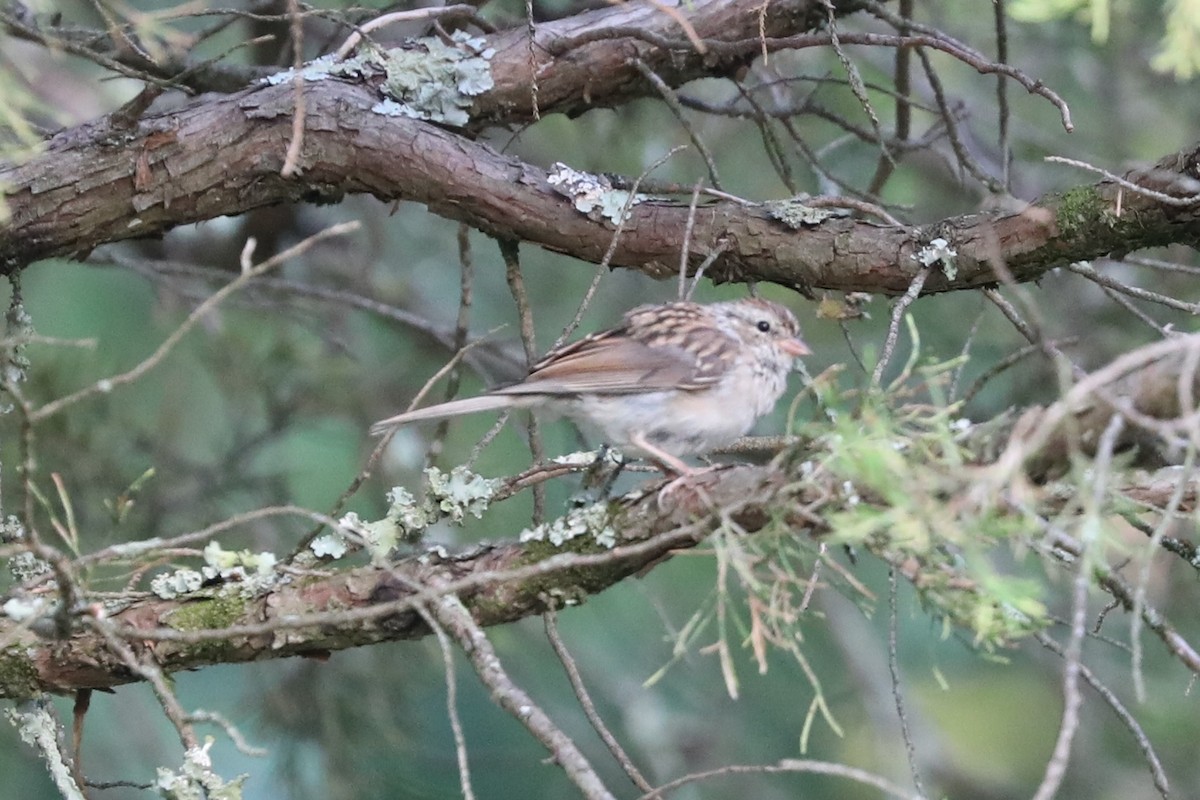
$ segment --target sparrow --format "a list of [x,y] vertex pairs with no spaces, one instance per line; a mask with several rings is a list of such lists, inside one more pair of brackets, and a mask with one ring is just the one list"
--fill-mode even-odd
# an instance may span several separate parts
[[545,408],[599,434],[605,442],[627,454],[647,457],[666,471],[688,476],[696,471],[679,457],[704,453],[733,442],[748,432],[757,419],[770,411],[784,391],[796,358],[811,352],[801,338],[795,314],[778,303],[759,298],[705,304],[682,301],[640,306],[626,313],[621,324],[556,348],[532,366],[524,380],[474,397],[459,399],[399,414],[373,424],[371,433],[379,436],[405,424],[486,411],[519,408]]

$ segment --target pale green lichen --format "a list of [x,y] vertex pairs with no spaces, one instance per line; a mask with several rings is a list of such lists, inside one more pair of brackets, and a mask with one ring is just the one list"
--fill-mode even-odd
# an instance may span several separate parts
[[480,518],[490,503],[500,482],[492,479],[486,479],[462,466],[456,466],[447,474],[435,467],[431,467],[425,471],[428,481],[427,494],[436,505],[438,510],[457,524],[461,524],[467,514]]
[[572,200],[574,208],[595,221],[607,220],[615,225],[620,223],[626,208],[646,201],[650,197],[640,193],[632,195],[629,191],[615,188],[607,177],[576,170],[560,162],[556,162],[547,178],[549,185],[558,193]]
[[[382,50],[368,45],[361,48],[356,57],[340,60],[330,54],[314,60],[301,67],[300,74],[304,81],[320,81],[335,77],[362,79],[384,76],[381,88],[385,98],[372,108],[373,113],[427,120],[462,127],[470,121],[469,110],[475,97],[493,88],[494,82],[489,62],[495,52],[482,37],[473,37],[463,31],[455,31],[449,43],[435,36],[407,40],[403,47]],[[292,82],[297,74],[293,68],[264,78],[263,83],[278,85]]]
[[[368,522],[361,519],[357,513],[349,512],[339,520],[339,524],[345,531],[354,535],[372,556],[372,562],[378,565],[386,561],[389,554],[400,542],[405,532],[390,514],[379,521]],[[417,532],[414,536],[420,536]]]
[[387,99],[372,109],[377,113],[400,115],[459,126],[466,125],[470,118],[468,112],[473,98],[491,89],[495,85],[488,63],[494,52],[483,39],[457,30],[449,44],[435,37],[409,41],[406,47],[387,50],[384,59],[385,80],[382,87]]
[[[389,508],[384,519],[370,522],[364,521],[355,512],[348,513],[338,522],[343,530],[360,540],[370,554],[374,563],[383,563],[400,542],[417,542],[427,528],[445,518],[460,526],[468,515],[481,519],[501,482],[485,478],[460,465],[447,473],[433,466],[425,470],[426,481],[423,496],[419,499],[402,486],[393,487],[388,493]],[[330,547],[332,543],[322,543],[321,548]]]
[[189,748],[185,753],[183,763],[178,772],[162,767],[157,768],[155,788],[165,800],[242,800],[242,785],[248,776],[243,774],[228,783],[213,771],[209,751],[214,741],[212,737],[207,737],[203,746]]
[[226,550],[215,540],[208,543],[202,552],[207,565],[215,569],[222,578],[245,578],[251,570],[258,576],[269,576],[273,574],[277,561],[276,555],[268,551],[253,553],[248,550]]
[[311,542],[309,546],[312,551],[319,559],[337,560],[344,556],[350,549],[350,543],[345,535],[339,530],[333,530],[315,537]]

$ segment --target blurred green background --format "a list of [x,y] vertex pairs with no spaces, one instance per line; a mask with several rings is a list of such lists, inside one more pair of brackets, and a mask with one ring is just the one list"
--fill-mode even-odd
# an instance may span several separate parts
[[[458,227],[415,206],[354,197],[336,206],[271,209],[173,231],[163,240],[104,247],[82,263],[48,260],[24,272],[23,293],[37,333],[57,341],[31,345],[28,396],[41,403],[133,366],[149,355],[236,264],[245,237],[258,237],[260,259],[336,221],[361,220],[359,233],[323,243],[265,282],[240,293],[211,315],[144,379],[80,405],[37,430],[39,483],[52,496],[51,473],[62,475],[87,551],[118,541],[176,535],[260,506],[287,503],[327,510],[360,469],[372,445],[369,422],[402,409],[450,354],[410,328],[352,305],[346,295],[374,298],[452,328],[460,289]],[[816,690],[792,656],[772,651],[763,675],[747,649],[734,653],[742,695],[729,699],[709,630],[676,659],[674,637],[713,594],[714,559],[705,551],[686,554],[559,615],[562,630],[604,718],[653,782],[728,764],[760,764],[802,757],[841,761],[905,782],[907,770],[887,677],[887,573],[869,558],[847,566],[878,598],[871,609],[828,588],[818,591],[800,645],[841,733],[817,715],[800,749]],[[257,760],[238,753],[215,727],[214,762],[222,776],[248,771],[247,798],[443,798],[459,794],[438,644],[425,640],[336,653],[326,663],[302,658],[175,675],[183,706],[221,712],[271,755]],[[1171,3],[1132,0],[1114,5],[1106,40],[1096,41],[1088,2],[1054,20],[1009,23],[1011,61],[1068,100],[1078,130],[1067,135],[1051,105],[1010,83],[1013,193],[1024,200],[1094,178],[1042,158],[1061,154],[1116,169],[1150,161],[1192,142],[1200,120],[1196,83],[1153,71]],[[900,670],[926,779],[960,798],[1027,797],[1041,778],[1061,716],[1060,661],[1034,644],[986,658],[926,616],[904,585],[898,596]],[[488,141],[530,162],[634,176],[688,137],[661,102],[646,100],[569,119],[552,115],[522,132],[494,131]],[[1133,707],[1182,797],[1200,796],[1200,702],[1184,669],[1146,639],[1146,703],[1131,699],[1129,654],[1091,640],[1085,661]],[[477,794],[484,799],[573,797],[573,787],[518,724],[492,704],[467,665],[458,659],[459,700]],[[96,695],[87,721],[86,772],[94,780],[150,781],[156,765],[177,766],[179,745],[146,686]],[[0,40],[7,79],[28,93],[41,123],[70,125],[110,112],[138,92],[135,81],[103,80],[84,62],[11,39]],[[1056,271],[1029,288],[1051,337],[1081,337],[1071,353],[1087,368],[1157,336],[1086,280]],[[1123,800],[1157,796],[1132,737],[1089,689],[1062,799]],[[576,740],[621,797],[637,796],[589,728],[536,619],[490,631],[510,673]],[[973,293],[922,299],[914,308],[923,359],[940,362],[961,352],[975,325],[967,382],[1023,343],[1010,325]],[[883,197],[910,224],[976,211],[985,194],[952,164],[945,142],[902,160]],[[787,197],[749,122],[690,115],[715,155],[726,191],[757,201]],[[571,319],[596,268],[525,246],[521,262],[543,351]],[[470,233],[474,280],[470,328],[517,356],[517,317],[496,244]],[[833,777],[787,774],[726,777],[679,789],[674,798],[875,798],[879,793]],[[780,53],[746,80],[751,84],[782,74],[808,77],[787,90],[866,125],[865,114],[842,82],[845,73],[832,52]],[[997,165],[994,80],[933,54],[971,150],[984,164]],[[794,125],[825,171],[860,189],[870,181],[879,153],[816,116],[797,116]],[[381,517],[390,485],[417,487],[431,426],[402,430],[375,476],[348,504],[366,519]],[[843,362],[845,386],[865,385],[837,322],[815,318],[815,304],[776,287],[759,288],[797,310],[816,355],[806,361],[810,374]],[[605,276],[581,330],[605,326],[634,304],[672,299],[676,286],[622,271]],[[1040,362],[1029,359],[992,383],[967,411],[984,420],[1008,406],[1053,399],[1054,383]],[[57,797],[35,755],[3,724],[0,729],[0,798]],[[917,2],[918,17],[987,52],[994,52],[991,2]],[[452,546],[514,535],[530,523],[531,500],[523,495],[490,510],[483,521],[432,534]],[[1193,642],[1199,634],[1195,580],[1163,572],[1150,597]],[[475,464],[485,476],[512,474],[530,463],[520,424],[510,424]],[[287,552],[305,526],[271,519],[221,538],[222,545]],[[464,461],[493,420],[488,415],[455,421],[435,462],[446,468]],[[1136,284],[1195,302],[1194,277],[1099,263]],[[846,329],[860,352],[877,352],[890,309],[879,296]],[[848,49],[867,82],[890,85],[890,49]],[[0,415],[4,501],[15,500],[15,419]],[[705,170],[691,149],[670,159],[652,177],[691,185]],[[577,449],[577,436],[566,422],[543,425],[549,455]],[[719,103],[737,96],[726,81],[710,80],[686,86],[682,93]],[[801,191],[827,194],[829,186],[793,153],[794,180]],[[193,55],[214,56],[252,32],[240,22]],[[73,23],[99,25],[92,5],[63,2],[58,9]],[[150,469],[124,519],[115,519],[110,506]],[[550,487],[548,510],[553,517],[576,485],[570,479]],[[520,19],[522,5],[507,0],[484,10],[501,22]],[[741,296],[745,287],[705,285],[700,299]],[[892,123],[892,100],[877,90],[870,97],[886,127]],[[1153,308],[1156,321],[1192,331],[1191,318]],[[144,789],[95,790],[102,798],[146,797]],[[341,299],[312,298],[296,286],[346,293]],[[761,432],[782,431],[786,400]],[[486,382],[467,371],[461,393],[477,392]],[[96,588],[116,588],[121,576],[95,575]],[[1121,637],[1128,618],[1116,615],[1105,632]],[[1172,249],[1153,256],[1189,260],[1191,252]],[[845,29],[880,27],[852,17]],[[918,113],[918,135],[935,121]]]

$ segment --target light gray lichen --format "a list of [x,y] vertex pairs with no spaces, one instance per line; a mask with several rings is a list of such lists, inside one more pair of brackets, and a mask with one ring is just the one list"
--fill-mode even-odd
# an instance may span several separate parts
[[951,247],[946,239],[939,237],[932,240],[910,257],[927,267],[941,263],[941,269],[947,279],[953,280],[958,272],[954,260],[958,252]]
[[626,208],[648,200],[649,196],[639,193],[631,196],[630,191],[614,188],[610,179],[605,176],[576,170],[560,162],[556,162],[548,176],[548,182],[555,191],[571,200],[576,209],[595,221],[607,220],[615,225],[619,223]]
[[210,735],[202,746],[189,748],[185,753],[183,763],[178,772],[159,766],[156,772],[155,789],[167,800],[242,800],[242,784],[249,776],[242,774],[228,783],[213,771],[209,751],[215,741]]
[[[321,81],[336,76],[349,76],[353,73],[348,70],[359,65],[353,63],[355,59],[340,61],[332,53],[317,58],[303,65],[300,70],[301,78],[307,82]],[[268,85],[279,85],[293,82],[296,72],[293,67],[261,79],[259,82]]]
[[[10,302],[5,315],[5,325],[3,333],[0,337],[0,367],[3,371],[3,381],[6,386],[15,386],[25,381],[30,362],[25,353],[26,346],[35,333],[31,317],[24,304],[21,286],[21,276],[19,271],[14,271],[9,277],[11,292]],[[5,414],[12,409],[12,405],[6,405]]]
[[266,551],[255,553],[248,550],[226,550],[214,539],[203,549],[203,556],[206,563],[198,570],[184,568],[157,575],[150,582],[150,590],[160,598],[171,599],[197,591],[207,582],[220,580],[244,596],[256,595],[273,587],[279,582],[280,576],[276,571],[277,557],[273,553]]
[[66,800],[84,800],[84,796],[72,775],[71,770],[64,757],[60,743],[60,729],[51,711],[49,700],[44,699],[24,701],[16,707],[4,710],[8,719],[17,729],[22,741],[38,750],[60,795]]
[[553,520],[522,531],[519,537],[519,542],[545,541],[559,548],[565,543],[580,536],[590,535],[598,545],[607,549],[614,547],[617,539],[617,532],[611,523],[611,514],[606,503],[597,503],[577,509],[573,509],[563,516]]
[[555,457],[551,459],[553,463],[568,466],[587,466],[595,463],[599,456],[599,451],[595,450],[579,451]]
[[828,207],[817,207],[806,205],[803,201],[808,195],[801,195],[796,197],[778,201],[770,201],[762,204],[772,218],[795,230],[807,227],[814,227],[829,219],[834,218],[848,217],[850,213],[848,209]]
[[150,581],[150,590],[157,596],[163,599],[173,599],[181,595],[200,590],[205,577],[199,572],[191,569],[180,569],[173,572],[158,574]]
[[52,567],[45,561],[37,557],[29,551],[21,551],[8,560],[8,567],[12,575],[20,582],[24,583],[48,574],[52,572]]

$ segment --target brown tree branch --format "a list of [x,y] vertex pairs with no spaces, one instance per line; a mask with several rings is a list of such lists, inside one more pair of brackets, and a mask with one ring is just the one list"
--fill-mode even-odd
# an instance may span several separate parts
[[[431,632],[415,606],[432,603],[448,593],[456,593],[481,627],[502,624],[546,611],[549,604],[575,603],[667,558],[672,550],[694,546],[725,520],[732,520],[748,532],[758,531],[772,519],[773,508],[787,493],[783,474],[764,468],[744,466],[707,474],[701,491],[684,489],[660,498],[656,491],[615,506],[610,528],[617,532],[619,547],[603,546],[589,536],[574,539],[562,549],[543,541],[485,546],[452,557],[431,552],[398,562],[387,569],[365,567],[336,572],[293,575],[265,594],[243,597],[234,585],[216,591],[167,600],[147,595],[108,615],[103,624],[107,633],[121,636],[133,650],[166,673],[212,665],[317,653],[386,641],[424,637]],[[108,688],[141,679],[90,625],[65,639],[54,638],[44,625],[19,624],[0,614],[0,698],[29,696],[42,692],[67,693],[84,688]],[[812,527],[809,521],[796,519],[798,528]],[[707,502],[723,511],[711,514]],[[418,592],[412,587],[438,587]]]
[[[258,87],[142,119],[133,130],[119,130],[102,121],[62,132],[50,140],[45,152],[21,166],[0,168],[0,184],[6,185],[11,222],[0,230],[0,274],[46,257],[85,252],[101,244],[141,236],[156,236],[176,226],[283,202],[333,201],[348,193],[369,193],[385,200],[411,200],[495,236],[520,239],[591,262],[599,261],[611,244],[611,226],[587,218],[547,182],[548,172],[428,123],[371,113],[378,96],[367,87],[329,81],[307,84],[308,117],[298,179],[279,176],[289,139],[294,98],[290,85]],[[692,268],[718,247],[724,247],[707,272],[715,280],[766,280],[793,287],[903,294],[922,265],[915,257],[936,237],[949,241],[955,270],[935,270],[924,286],[925,293],[976,287],[997,281],[990,264],[1001,260],[1018,280],[1031,280],[1064,263],[1165,244],[1200,242],[1196,207],[1180,208],[1103,182],[1039,200],[1018,214],[959,216],[925,228],[888,227],[840,218],[795,230],[773,219],[766,209],[722,201],[700,208],[693,225]],[[687,202],[650,201],[634,206],[611,263],[665,279],[675,276],[681,233],[689,222]],[[1126,178],[1160,192],[1187,196],[1200,174],[1199,144],[1163,159],[1157,169],[1130,173]]]
[[[384,200],[409,199],[496,236],[524,240],[596,263],[611,243],[611,226],[585,218],[549,186],[544,169],[501,156],[489,148],[429,124],[371,113],[379,95],[371,88],[330,81],[305,84],[305,98],[312,106],[305,128],[300,177],[280,177],[295,99],[284,86],[251,88],[225,98],[204,98],[176,111],[135,120],[114,117],[58,133],[43,154],[21,166],[0,168],[13,220],[0,231],[0,274],[49,256],[84,253],[102,243],[160,234],[175,226],[284,202],[336,200],[346,193],[371,193]],[[1048,197],[1019,215],[954,217],[927,231],[838,219],[792,231],[762,209],[722,201],[705,207],[695,220],[696,249],[688,255],[693,270],[719,250],[709,273],[716,280],[769,280],[804,291],[813,288],[902,293],[921,265],[913,259],[934,237],[948,239],[958,276],[931,275],[925,293],[980,286],[995,280],[988,261],[1003,260],[1018,280],[1029,280],[1062,263],[1137,247],[1200,239],[1192,210],[1163,208],[1150,197],[1122,196],[1112,186],[1081,187],[1076,197]],[[677,22],[651,6],[634,2],[537,26],[548,57],[537,69],[541,110],[574,113],[598,105],[612,105],[653,91],[635,65],[640,61],[671,86],[741,64],[757,50],[758,3],[745,15],[742,0],[690,9],[687,25],[707,43],[704,58],[679,33]],[[669,276],[689,213],[684,204],[656,200],[635,206],[612,262],[661,278]],[[497,51],[491,62],[496,87],[476,100],[472,128],[488,120],[519,120],[530,77],[526,30],[512,30],[488,39]],[[769,5],[763,33],[768,37],[811,25],[825,13],[822,3],[793,0]],[[1196,177],[1196,148],[1175,155],[1158,174],[1179,179]],[[948,39],[977,70],[988,66]],[[771,39],[778,46],[801,46],[807,38]],[[1132,177],[1163,189],[1154,175]],[[855,11],[858,3],[839,4],[838,13]]]

